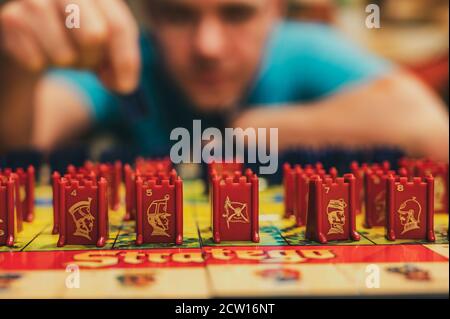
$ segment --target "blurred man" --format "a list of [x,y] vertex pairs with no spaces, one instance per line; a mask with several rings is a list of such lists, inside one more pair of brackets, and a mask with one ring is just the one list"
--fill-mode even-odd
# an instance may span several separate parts
[[[448,161],[448,114],[438,98],[415,79],[398,68],[356,47],[328,27],[282,21],[284,0],[150,0],[145,3],[151,31],[140,38],[136,23],[125,3],[119,0],[13,0],[1,6],[1,75],[0,114],[1,144],[10,147],[28,143],[43,150],[48,150],[94,126],[129,134],[144,155],[168,147],[170,131],[176,127],[192,127],[192,119],[203,119],[209,126],[258,127],[279,127],[279,145],[281,150],[304,146],[320,147],[330,145],[349,147],[374,146],[398,146],[411,155],[426,156]],[[78,4],[81,14],[81,29],[65,28],[65,6],[69,3]],[[142,114],[136,119],[131,119],[127,107],[130,97],[125,96],[138,88]],[[84,68],[92,71],[56,70],[48,71],[49,67]]]

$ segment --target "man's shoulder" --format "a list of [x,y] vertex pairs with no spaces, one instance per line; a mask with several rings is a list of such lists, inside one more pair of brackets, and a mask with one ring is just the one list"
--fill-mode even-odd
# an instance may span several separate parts
[[295,47],[307,48],[315,44],[332,40],[339,36],[337,31],[336,31],[330,26],[323,24],[308,22],[284,21],[277,25],[274,31],[271,41],[274,46],[286,48]]

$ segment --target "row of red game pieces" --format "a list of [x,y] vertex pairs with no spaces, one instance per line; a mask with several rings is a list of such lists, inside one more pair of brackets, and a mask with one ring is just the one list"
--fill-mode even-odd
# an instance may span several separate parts
[[[338,178],[338,171],[333,168],[326,172],[320,164],[305,166],[307,167],[284,165],[285,207],[285,217],[295,216],[297,225],[306,225],[306,238],[324,243],[330,240],[359,240],[355,227],[355,216],[365,204],[366,226],[386,225],[389,239],[404,238],[434,240],[433,227],[433,214],[435,209],[436,195],[443,192],[434,192],[434,182],[440,178],[447,178],[440,185],[444,185],[444,193],[448,194],[448,166],[426,161],[403,160],[398,174],[391,170],[388,163],[370,165],[353,163],[350,167],[353,173]],[[118,162],[114,164],[95,164],[88,162],[81,168],[69,166],[64,177],[57,173],[53,175],[54,234],[59,233],[58,245],[75,244],[103,246],[108,238],[108,206],[113,210],[117,209],[120,203],[119,189],[122,178],[122,165]],[[153,243],[182,243],[183,233],[182,180],[172,168],[170,160],[151,160],[137,159],[134,170],[129,164],[124,166],[126,193],[126,220],[136,220],[136,244]],[[249,170],[243,172],[243,164],[211,163],[209,167],[209,175],[213,238],[216,243],[225,240],[259,241],[258,206],[258,177]],[[20,230],[22,218],[31,222],[34,196],[34,170],[30,167],[27,171],[19,170],[15,173],[8,169],[3,173],[0,202],[2,244],[12,245],[14,238],[14,207],[17,206],[17,229]],[[437,178],[412,177],[420,174],[425,177],[432,173]],[[25,197],[13,194],[20,194],[22,186]]]
[[22,221],[31,222],[34,217],[34,199],[35,173],[34,169],[31,165],[26,170],[22,169],[13,170],[9,169],[0,170],[0,245],[12,246],[14,242],[15,233],[22,230]]
[[[171,162],[166,160],[161,162],[145,161],[136,162],[136,170],[129,165],[124,167],[126,192],[126,220],[136,220],[137,244],[169,242],[178,244],[182,244],[183,226],[182,190],[182,180],[172,168]],[[225,165],[210,165],[209,184],[210,182],[213,239],[217,244],[223,240],[234,241],[250,241],[259,242],[258,201],[258,177],[250,170],[243,172]]]
[[[168,243],[183,244],[183,183],[168,160],[159,161],[139,160],[133,169],[130,165],[125,165],[124,170],[126,194],[126,220],[135,221],[136,245],[152,243]],[[107,196],[108,188],[112,193],[114,185],[108,187],[108,177],[115,181],[114,172],[118,172],[118,164],[97,169],[84,167],[77,169],[71,168],[63,177],[55,172],[53,181],[54,189],[54,233],[59,233],[58,247],[68,244],[77,245],[96,245],[102,248],[108,236],[108,200],[114,196]],[[225,240],[259,241],[258,206],[258,177],[249,170],[243,174],[237,170],[231,174],[213,170],[210,177],[213,218],[213,238],[216,243]]]
[[[108,235],[108,205],[113,211],[119,207],[119,189],[122,178],[122,167],[121,163],[85,166],[77,169],[73,168],[68,170],[68,174],[61,176],[56,172],[53,177],[54,203],[54,233],[59,233],[58,246],[71,245],[96,245],[100,247],[104,246]],[[129,164],[124,167],[126,191],[126,213],[125,220],[135,220],[136,244],[141,245],[145,243],[172,243],[181,244],[183,239],[183,220],[182,181],[168,160],[148,160],[138,159],[135,164],[136,170],[132,169]]]
[[297,226],[306,226],[306,237],[324,243],[330,240],[336,240],[336,233],[341,234],[340,239],[353,239],[358,238],[354,229],[355,215],[364,210],[366,227],[385,226],[388,240],[403,239],[422,239],[434,242],[433,221],[434,212],[446,212],[448,207],[448,165],[425,160],[418,160],[402,159],[400,163],[398,172],[391,170],[388,162],[377,164],[364,164],[352,163],[351,168],[352,174],[344,176],[344,181],[338,177],[337,170],[333,168],[326,172],[320,163],[303,167],[299,165],[292,167],[288,164],[284,164],[285,213],[285,217],[294,216]]

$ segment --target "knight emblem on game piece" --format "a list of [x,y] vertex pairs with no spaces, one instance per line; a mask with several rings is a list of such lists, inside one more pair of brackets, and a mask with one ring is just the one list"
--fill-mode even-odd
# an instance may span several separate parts
[[163,199],[156,200],[152,201],[147,210],[147,218],[148,222],[152,228],[151,236],[165,236],[170,237],[168,232],[169,228],[169,219],[172,214],[167,211],[168,202],[170,198],[170,195],[166,194]]
[[345,218],[345,209],[347,205],[343,199],[336,200],[330,200],[327,207],[327,214],[330,227],[329,232],[328,230],[328,235],[333,234],[344,234]]
[[69,212],[74,222],[75,226],[75,231],[73,235],[83,237],[91,241],[91,233],[93,229],[95,220],[94,216],[91,213],[91,206],[92,198],[88,198],[88,201],[81,201],[76,203],[69,208]]
[[413,197],[405,201],[401,205],[397,212],[398,212],[401,225],[403,225],[403,229],[401,233],[402,235],[408,232],[413,230],[420,229],[420,216],[422,209],[420,203]]
[[425,178],[417,177],[410,179],[406,177],[397,177],[390,175],[387,180],[387,197],[386,206],[387,206],[386,233],[388,240],[393,241],[397,239],[424,240],[431,242],[435,241],[434,224],[434,179],[431,175]]
[[248,213],[247,210],[247,205],[246,203],[236,202],[232,202],[229,197],[226,197],[224,208],[224,214],[222,215],[226,220],[228,229],[230,228],[230,224],[237,223],[249,223]]
[[360,240],[360,236],[356,230],[356,199],[355,178],[353,174],[346,174],[343,178],[339,177],[334,179],[327,177],[323,178],[319,175],[315,175],[310,178],[309,191],[309,198],[307,220],[305,235],[306,239],[316,241],[325,245],[328,241],[351,240],[356,241]]
[[136,244],[139,245],[145,244],[170,243],[181,245],[183,241],[183,199],[182,180],[174,170],[168,174],[162,173],[158,175],[138,175],[136,179]]
[[107,196],[107,182],[105,178],[101,178],[98,180],[83,176],[77,177],[66,176],[56,179],[56,194],[59,200],[53,201],[58,203],[59,207],[56,211],[59,215],[57,229],[59,234],[58,247],[62,247],[66,245],[95,245],[99,247],[105,246],[109,233],[108,203]]

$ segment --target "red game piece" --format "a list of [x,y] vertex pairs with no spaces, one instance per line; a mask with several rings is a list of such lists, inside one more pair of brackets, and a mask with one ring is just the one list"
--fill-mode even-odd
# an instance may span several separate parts
[[365,227],[370,228],[377,226],[386,226],[386,217],[387,213],[386,204],[386,195],[387,187],[386,180],[389,175],[395,175],[395,171],[390,171],[386,173],[382,170],[378,170],[374,171],[369,168],[365,174]]
[[259,212],[258,177],[248,169],[244,177],[240,172],[235,172],[234,177],[223,177],[214,174],[211,178],[212,194],[212,203],[213,223],[212,227],[213,233],[213,239],[215,243],[219,243],[223,240],[228,241],[248,241],[259,242]]
[[35,177],[35,170],[33,166],[29,166],[26,170],[19,168],[14,172],[10,169],[4,169],[4,175],[8,177],[14,174],[17,176],[13,177],[17,180],[18,184],[18,189],[16,189],[18,195],[16,199],[16,205],[17,209],[22,215],[21,219],[28,222],[32,222],[34,218],[34,199]]
[[108,237],[108,213],[107,182],[103,177],[98,181],[87,180],[81,181],[62,178],[59,182],[59,235],[58,247],[66,245],[95,245],[98,247],[103,247]]
[[365,195],[365,176],[366,172],[369,168],[368,164],[364,163],[360,166],[358,162],[352,162],[350,166],[350,170],[351,172],[355,177],[356,200],[356,213],[359,214],[362,212]]
[[406,170],[407,172],[407,177],[411,178],[415,176],[416,176],[416,162],[417,160],[404,157],[406,158],[401,158],[398,162],[399,169],[400,168],[402,168]]
[[448,163],[443,163],[435,162],[428,160],[422,161],[417,161],[416,168],[416,176],[423,178],[431,174],[434,178],[434,213],[449,213],[449,180]]
[[124,165],[124,170],[125,190],[126,188],[125,197],[126,214],[124,220],[128,221],[131,220],[136,220],[136,174],[129,164]]
[[16,172],[19,178],[19,182],[21,190],[20,196],[22,205],[23,220],[29,222],[33,221],[34,217],[34,199],[35,177],[35,170],[33,166],[29,166],[26,171],[23,169],[18,169]]
[[122,180],[122,164],[120,161],[116,161],[114,164],[106,163],[94,163],[90,161],[86,161],[83,166],[78,168],[72,165],[68,165],[67,172],[71,177],[75,177],[79,179],[79,176],[85,177],[90,176],[97,179],[101,177],[106,178],[108,185],[108,201],[110,206],[109,208],[114,211],[118,210],[120,205],[120,187]]
[[328,241],[341,240],[351,240],[358,241],[360,237],[356,230],[355,183],[355,178],[353,174],[347,174],[342,178],[338,178],[334,181],[330,178],[321,179],[318,175],[311,177],[309,189],[309,199],[307,223],[306,234],[307,239],[317,241],[325,245]]
[[141,245],[147,243],[174,243],[181,246],[183,239],[183,198],[182,181],[173,170],[170,176],[148,178],[137,176],[136,183],[137,214],[136,223],[136,244]]
[[387,238],[392,241],[399,239],[403,239],[426,240],[431,242],[435,241],[434,226],[434,195],[434,178],[430,176],[425,178],[416,177],[410,182],[407,177],[396,178],[391,175],[387,179],[387,207],[388,211],[387,228]]
[[135,165],[136,171],[144,172],[151,171],[161,171],[168,172],[172,170],[173,166],[173,165],[169,157],[161,159],[146,159],[142,157],[138,157],[135,162]]
[[53,201],[52,199],[53,205],[53,225],[52,234],[58,234],[59,232],[59,212],[60,206],[59,201],[60,197],[59,190],[59,185],[61,177],[59,173],[58,172],[54,172],[52,176],[52,187]]
[[294,215],[294,211],[295,187],[295,170],[301,170],[301,166],[296,164],[293,168],[289,163],[285,163],[283,167],[283,176],[284,198],[284,204],[285,212],[284,214],[285,218],[289,218],[290,216]]
[[172,165],[169,159],[159,160],[145,160],[142,158],[136,159],[136,165],[140,169],[133,170],[131,166],[127,163],[124,167],[125,192],[125,196],[126,214],[124,218],[125,221],[136,220],[136,201],[136,180],[138,175],[144,178],[149,178],[159,176],[157,175],[167,176],[171,170]]
[[355,176],[356,180],[355,186],[356,190],[356,200],[357,214],[360,214],[362,212],[365,205],[366,192],[365,187],[366,182],[365,181],[365,175],[368,170],[377,171],[382,171],[386,174],[390,169],[390,164],[387,160],[381,163],[374,163],[370,164],[366,163],[359,164],[359,163],[355,161],[351,163],[350,168],[351,173]]
[[118,211],[120,204],[120,187],[122,180],[122,163],[119,161],[117,161],[113,164],[100,164],[98,168],[99,172],[99,176],[105,178],[107,181],[109,186],[108,189],[108,200],[110,204],[110,209],[114,211]]
[[212,161],[212,162],[208,164],[208,176],[211,181],[212,175],[222,176],[226,175],[231,176],[237,171],[239,172],[243,172],[244,168],[244,167],[243,163],[235,162],[237,161],[231,162],[222,162]]
[[329,170],[329,174],[328,175],[324,169],[318,169],[314,170],[310,168],[306,168],[304,171],[298,170],[296,172],[294,209],[294,215],[296,219],[296,226],[299,227],[306,225],[307,221],[307,216],[309,197],[309,181],[312,176],[316,175],[323,179],[327,178],[336,179],[338,174],[337,171],[334,167]]
[[15,230],[14,201],[14,187],[15,183],[12,177],[8,178],[0,176],[0,246],[5,245],[11,247],[14,245]]
[[421,177],[423,178],[429,175],[433,175],[435,182],[434,204],[435,208],[435,213],[448,213],[449,209],[448,199],[449,197],[449,182],[448,163],[437,162],[427,159],[420,159],[402,158],[399,162],[400,167],[408,172],[408,177]]
[[293,215],[295,218],[297,227],[306,225],[307,212],[309,188],[309,180],[311,176],[318,175],[323,178],[328,177],[335,179],[338,174],[337,170],[334,167],[329,170],[329,175],[327,175],[321,163],[317,163],[315,166],[307,165],[304,170],[300,165],[295,165],[292,169],[289,164],[284,164],[284,182],[283,180],[285,197],[285,217],[288,218]]

